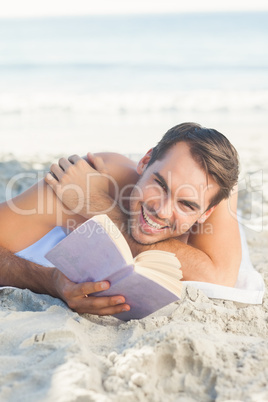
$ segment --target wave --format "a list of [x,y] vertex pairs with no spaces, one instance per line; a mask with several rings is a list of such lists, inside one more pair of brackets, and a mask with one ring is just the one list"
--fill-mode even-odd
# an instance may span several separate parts
[[239,112],[268,112],[268,90],[249,91],[197,90],[192,91],[162,92],[161,91],[147,92],[142,93],[138,92],[125,92],[87,93],[83,94],[77,93],[64,93],[52,92],[20,94],[8,93],[1,93],[0,100],[0,115],[14,114],[53,113],[100,115],[144,114],[157,113],[157,114],[187,112],[216,112],[220,113]]

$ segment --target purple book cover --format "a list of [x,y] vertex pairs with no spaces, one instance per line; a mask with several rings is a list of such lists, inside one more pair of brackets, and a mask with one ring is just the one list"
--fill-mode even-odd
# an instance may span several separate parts
[[93,294],[100,296],[123,295],[131,308],[130,311],[117,314],[114,316],[125,321],[132,319],[142,318],[148,315],[170,303],[179,300],[177,296],[160,285],[134,271],[134,265],[128,265],[116,245],[100,224],[93,220],[88,220],[59,243],[51,250],[46,254],[46,258],[51,262],[72,281],[78,283],[89,281],[94,281],[108,280],[112,286],[107,290]]
[[64,239],[58,243],[55,247],[46,254],[46,258],[51,262],[68,277],[71,281],[78,283],[89,281],[100,281],[107,278],[107,276],[119,271],[127,265],[125,260],[114,242],[106,232],[101,224],[93,220],[89,220],[75,230]]

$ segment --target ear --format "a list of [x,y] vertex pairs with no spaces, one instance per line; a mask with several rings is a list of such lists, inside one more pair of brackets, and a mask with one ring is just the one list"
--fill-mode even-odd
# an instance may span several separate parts
[[143,173],[147,166],[151,158],[153,149],[151,148],[142,158],[138,163],[136,170],[139,175],[141,175]]
[[216,205],[210,208],[210,209],[203,213],[197,221],[199,224],[204,223],[215,209],[216,207]]

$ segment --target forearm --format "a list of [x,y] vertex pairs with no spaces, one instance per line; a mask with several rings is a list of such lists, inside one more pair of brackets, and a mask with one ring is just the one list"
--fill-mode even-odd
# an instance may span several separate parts
[[169,239],[164,241],[149,245],[134,244],[133,241],[129,241],[132,245],[132,251],[135,255],[147,250],[161,250],[174,253],[180,262],[184,281],[196,281],[207,282],[229,286],[233,285],[228,278],[225,278],[221,271],[217,268],[209,256],[202,251],[184,243],[176,239]]
[[26,260],[15,255],[7,249],[0,247],[0,259],[1,263],[0,268],[0,284],[3,286],[12,286],[24,289],[26,288],[31,290],[36,293],[41,293],[50,294],[51,296],[58,297],[57,291],[54,287],[54,268],[45,267]]
[[127,240],[130,245],[133,255],[135,256],[140,253],[147,250],[161,250],[174,253],[180,262],[184,281],[196,281],[205,282],[232,287],[235,285],[237,278],[237,270],[235,266],[231,269],[226,269],[226,266],[221,265],[221,266],[216,263],[203,251],[182,242],[177,239],[170,239],[149,245],[144,245],[136,243],[133,239],[127,237]]
[[109,288],[110,284],[106,281],[81,283],[77,284],[71,281],[56,268],[44,267],[16,256],[12,252],[0,247],[0,284],[3,286],[12,286],[24,289],[29,289],[36,293],[48,294],[61,299],[72,309],[80,313],[87,313],[101,315],[106,315],[119,313],[123,311],[127,311],[131,308],[125,302],[125,297],[118,295],[107,297],[84,297],[93,293],[102,291]]

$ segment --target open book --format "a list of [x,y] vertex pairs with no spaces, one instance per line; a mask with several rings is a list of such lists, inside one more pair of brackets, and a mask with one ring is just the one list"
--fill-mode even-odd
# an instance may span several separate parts
[[159,250],[142,252],[133,259],[129,245],[120,231],[107,215],[97,215],[81,225],[46,254],[46,258],[51,262],[71,280],[76,283],[107,280],[111,283],[110,289],[100,292],[94,293],[94,295],[101,296],[124,295],[126,302],[132,307],[129,311],[113,315],[122,320],[139,319],[148,315],[170,303],[179,299],[181,295],[182,284],[180,280],[182,276],[179,260],[175,256],[175,254]]

